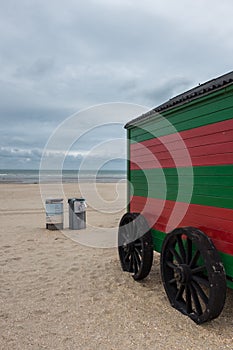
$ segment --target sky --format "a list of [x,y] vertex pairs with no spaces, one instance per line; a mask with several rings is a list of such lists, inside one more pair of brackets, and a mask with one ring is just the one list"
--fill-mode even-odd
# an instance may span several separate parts
[[[59,152],[66,154],[65,163],[68,168],[76,168],[90,150],[90,143],[96,150],[99,144],[105,144],[106,140],[126,138],[123,124],[132,119],[133,115],[156,106],[170,98],[208,80],[233,70],[233,24],[232,20],[233,6],[232,0],[199,0],[195,1],[185,0],[81,0],[51,1],[37,0],[6,1],[0,0],[0,128],[0,169],[10,168],[33,169],[39,167],[43,152],[50,152],[50,156],[57,156]],[[78,139],[70,145],[68,150],[61,147],[54,153],[49,149],[48,142],[70,116],[76,115],[79,122],[75,124]],[[132,106],[129,113],[124,113],[118,118],[108,109],[109,126],[106,126],[106,115],[102,118],[100,113],[95,114],[95,105],[112,104],[115,109],[115,103],[119,103]],[[119,161],[124,152],[124,142],[120,147],[112,145],[112,156],[110,147],[100,147],[103,163],[106,155],[106,163],[111,158]],[[99,125],[94,136],[91,128],[92,122],[97,120]],[[92,110],[92,116],[82,112],[87,109]],[[96,138],[96,143],[87,142]],[[143,106],[141,110],[133,106]]]

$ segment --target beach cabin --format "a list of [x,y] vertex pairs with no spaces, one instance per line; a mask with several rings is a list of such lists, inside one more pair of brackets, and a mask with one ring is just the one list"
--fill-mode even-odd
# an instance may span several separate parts
[[233,71],[196,87],[171,99],[165,103],[130,121],[126,125],[128,141],[128,210],[120,221],[118,237],[118,246],[120,262],[123,270],[129,272],[135,280],[141,280],[149,274],[152,264],[154,250],[160,253],[161,276],[166,293],[172,306],[199,324],[217,317],[221,312],[224,306],[227,286],[233,289]]

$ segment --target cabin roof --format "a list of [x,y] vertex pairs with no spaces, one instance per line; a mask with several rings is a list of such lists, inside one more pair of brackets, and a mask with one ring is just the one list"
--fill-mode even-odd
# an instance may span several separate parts
[[137,124],[142,121],[145,121],[151,117],[155,112],[158,113],[177,107],[192,101],[198,98],[209,94],[213,92],[221,89],[229,85],[233,84],[233,71],[216,78],[199,85],[189,90],[170,99],[166,102],[160,105],[132,120],[125,125],[126,130],[127,129]]

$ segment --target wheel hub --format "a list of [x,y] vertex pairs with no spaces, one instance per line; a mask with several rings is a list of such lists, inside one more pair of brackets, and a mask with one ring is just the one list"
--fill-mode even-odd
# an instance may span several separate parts
[[184,264],[180,265],[175,269],[175,276],[174,276],[177,282],[184,284],[190,282],[192,275],[192,274],[191,270],[188,265]]
[[131,252],[133,252],[135,248],[134,247],[134,242],[128,243],[125,242],[123,245],[124,250],[127,252],[133,253]]
[[134,252],[135,249],[134,242],[132,242],[128,244],[129,253],[130,251],[131,253]]

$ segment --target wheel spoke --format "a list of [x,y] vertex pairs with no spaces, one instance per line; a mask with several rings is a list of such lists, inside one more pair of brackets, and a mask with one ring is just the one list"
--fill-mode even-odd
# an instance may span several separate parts
[[129,272],[132,272],[133,270],[133,258],[132,254],[130,254],[129,263]]
[[177,236],[177,241],[180,253],[181,256],[183,261],[182,260],[183,264],[186,260],[186,254],[182,239],[180,235]]
[[138,253],[136,249],[135,250],[134,252],[135,260],[138,266],[138,270],[139,270],[141,263],[140,255]]
[[192,284],[190,284],[190,288],[192,297],[194,302],[197,314],[200,315],[203,313],[201,305],[199,300],[198,295],[195,288],[194,288]]
[[135,256],[135,253],[132,254],[133,264],[133,271],[135,275],[138,271],[138,267]]
[[205,271],[206,269],[206,267],[204,266],[199,266],[197,267],[193,269],[192,270],[193,275],[194,274]]
[[180,288],[179,288],[175,297],[175,300],[178,301],[182,298],[183,293],[185,289],[185,286],[184,285],[180,285]]
[[172,284],[176,283],[176,278],[173,278],[167,282],[170,284]]
[[186,264],[189,264],[191,260],[192,256],[192,240],[188,238],[187,239],[187,249],[186,260]]
[[137,255],[140,261],[140,263],[143,257],[142,251],[141,251],[136,248],[135,247],[135,252]]
[[166,261],[166,265],[174,270],[175,269],[177,268],[177,265],[176,265],[170,261]]
[[192,302],[190,288],[188,284],[185,287],[186,303],[186,310],[189,315],[192,311]]
[[200,285],[202,285],[207,288],[211,287],[210,286],[208,279],[200,276],[194,275],[193,277],[192,275],[192,280],[193,280]]
[[179,264],[182,264],[182,259],[175,249],[172,247],[169,248],[169,249],[172,254],[176,259]]
[[192,281],[192,284],[198,294],[201,298],[205,304],[206,305],[207,305],[209,300],[205,293],[201,287],[198,283],[195,282],[197,281]]
[[124,256],[123,258],[126,263],[129,258],[131,253],[130,252],[129,250]]
[[200,252],[201,251],[197,250],[192,258],[191,263],[190,261],[189,265],[191,268],[196,265],[197,262],[200,256]]

